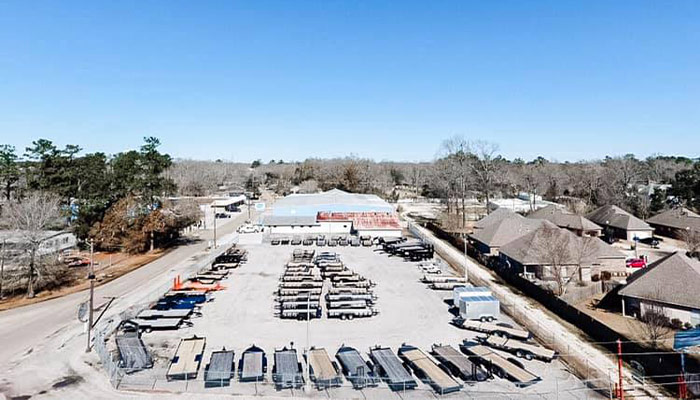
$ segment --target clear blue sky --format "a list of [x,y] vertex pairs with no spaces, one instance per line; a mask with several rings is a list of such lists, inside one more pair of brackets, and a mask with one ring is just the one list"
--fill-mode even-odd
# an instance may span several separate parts
[[538,155],[561,160],[575,160],[631,152],[644,156],[654,153],[700,155],[700,1],[424,1],[203,2],[197,1],[15,1],[0,3],[0,143],[11,143],[22,149],[39,136],[60,144],[77,143],[89,151],[113,152],[137,147],[145,134],[161,138],[165,150],[178,157],[243,161],[357,155],[376,159],[431,160],[443,139],[455,135],[498,142],[505,156],[531,159]]

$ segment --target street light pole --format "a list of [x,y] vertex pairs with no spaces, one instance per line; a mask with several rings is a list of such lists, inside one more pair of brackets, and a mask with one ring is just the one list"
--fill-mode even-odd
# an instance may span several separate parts
[[463,234],[464,254],[464,265],[465,283],[467,283],[468,285],[469,279],[468,267],[467,246],[466,234],[464,231]]
[[3,239],[2,247],[0,255],[0,299],[4,298],[3,288],[4,276],[4,271],[5,253],[6,239]]
[[90,265],[89,269],[88,278],[90,281],[89,306],[89,315],[88,322],[87,337],[86,352],[90,353],[91,349],[91,331],[93,326],[94,310],[94,282],[95,278],[94,265],[94,240],[91,239],[89,243],[90,245]]
[[213,229],[213,249],[216,249],[217,245],[217,214],[215,205],[213,208],[214,212],[214,220],[213,224],[214,228]]

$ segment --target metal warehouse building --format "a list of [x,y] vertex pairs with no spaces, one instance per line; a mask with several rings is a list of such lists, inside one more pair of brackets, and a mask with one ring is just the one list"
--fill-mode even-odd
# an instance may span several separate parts
[[392,205],[375,195],[350,193],[336,189],[316,194],[295,194],[284,197],[276,202],[270,215],[264,216],[263,223],[271,234],[282,234],[287,235],[308,234],[346,235],[350,234],[367,235],[375,237],[382,236],[401,236],[401,227],[397,213]]

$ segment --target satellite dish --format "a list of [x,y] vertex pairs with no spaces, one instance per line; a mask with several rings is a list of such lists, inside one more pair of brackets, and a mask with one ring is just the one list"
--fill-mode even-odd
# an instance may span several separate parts
[[88,307],[88,303],[84,302],[80,304],[78,311],[78,320],[81,322],[87,322]]

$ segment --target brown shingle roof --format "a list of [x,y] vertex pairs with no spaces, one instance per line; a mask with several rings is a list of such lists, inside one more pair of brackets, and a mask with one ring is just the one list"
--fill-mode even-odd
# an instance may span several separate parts
[[488,225],[481,229],[476,230],[470,237],[490,247],[500,247],[538,228],[545,221],[539,220],[532,220],[519,216],[516,218],[507,218]]
[[681,230],[690,229],[700,230],[700,216],[692,211],[682,207],[679,208],[671,209],[656,215],[647,220],[647,223]]
[[[582,238],[565,229],[558,228],[554,231],[556,235],[555,239],[544,234],[544,227],[541,227],[536,230],[526,234],[515,240],[508,243],[500,248],[499,252],[518,262],[523,265],[541,265],[546,264],[550,261],[543,259],[543,256],[539,250],[541,241],[550,240],[554,240],[565,244],[567,250],[565,256],[568,258],[561,260],[562,264],[573,265],[578,264],[580,258],[582,263],[591,264],[598,264],[601,259],[619,259],[624,260],[625,255],[619,251],[608,245],[598,238],[588,237]],[[591,245],[583,244],[583,240],[590,241]]]
[[603,226],[609,226],[627,231],[642,230],[654,230],[647,223],[628,212],[615,205],[606,205],[608,206],[603,206],[586,215],[587,218],[597,224]]
[[646,268],[637,272],[628,278],[626,286],[619,291],[620,295],[697,309],[700,309],[700,262],[686,256],[680,252],[676,252],[651,264]]
[[514,219],[523,218],[521,215],[517,214],[510,210],[506,208],[500,208],[496,209],[486,216],[478,221],[474,224],[474,228],[479,229],[484,228],[489,225],[499,222],[505,219]]
[[562,228],[585,231],[602,231],[601,227],[584,217],[574,214],[554,205],[549,205],[530,214],[527,218],[538,219],[545,219]]

